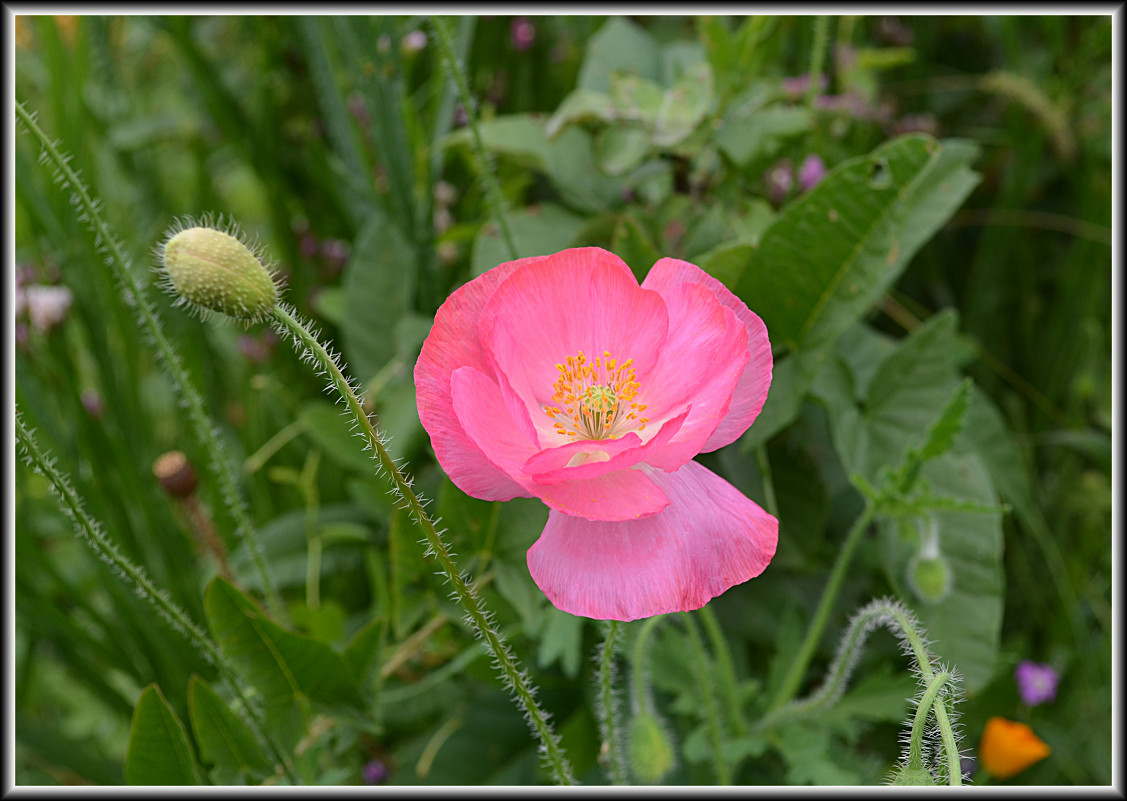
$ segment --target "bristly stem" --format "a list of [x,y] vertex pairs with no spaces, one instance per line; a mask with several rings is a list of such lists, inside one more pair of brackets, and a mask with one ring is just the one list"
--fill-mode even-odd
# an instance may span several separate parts
[[526,715],[533,733],[540,741],[546,762],[558,784],[569,785],[574,783],[571,769],[557,737],[552,730],[548,717],[535,700],[536,689],[529,678],[519,667],[515,658],[499,631],[494,628],[488,613],[467,578],[461,573],[434,522],[425,510],[424,503],[412,488],[412,482],[396,464],[386,450],[386,440],[375,428],[364,410],[355,390],[338,365],[337,361],[285,305],[280,304],[273,310],[273,320],[278,331],[291,339],[318,371],[328,376],[332,387],[339,393],[379,468],[388,475],[399,504],[408,511],[422,531],[429,547],[427,554],[436,558],[453,589],[452,595],[467,611],[467,619],[481,637]]
[[62,510],[74,525],[76,533],[102,561],[110,565],[137,594],[153,606],[159,614],[215,667],[241,703],[248,723],[262,742],[266,744],[285,774],[295,784],[299,783],[289,761],[267,734],[263,720],[243,692],[235,671],[227,662],[219,648],[187,614],[168,598],[168,594],[155,586],[141,567],[133,564],[106,536],[101,527],[87,512],[81,499],[68,478],[43,451],[17,408],[15,419],[17,439],[28,466],[48,480]]
[[614,652],[619,631],[618,621],[608,620],[605,627],[605,639],[598,653],[598,680],[599,702],[597,709],[602,743],[607,755],[608,769],[613,785],[621,785],[625,784],[625,771],[620,730],[618,724],[618,701],[614,689],[615,670],[614,665]]
[[480,131],[475,103],[462,68],[457,60],[449,30],[441,17],[434,15],[429,17],[446,71],[455,84],[467,119],[467,124],[471,132],[478,176],[482,183],[493,216],[497,221],[511,259],[516,260],[519,255],[507,217],[504,199],[492,168],[489,155],[484,146]]
[[943,687],[951,678],[951,673],[943,672],[935,675],[927,686],[918,704],[914,717],[910,736],[908,768],[918,770],[923,770],[922,743],[925,725],[929,712],[938,701],[938,697]]
[[221,490],[222,497],[236,526],[236,540],[246,543],[260,580],[271,611],[277,619],[284,619],[284,609],[266,569],[264,560],[254,535],[254,528],[236,483],[227,455],[207,414],[201,397],[190,380],[177,352],[162,330],[154,307],[147,299],[130,266],[130,261],[117,238],[113,235],[86,187],[63,155],[38,125],[22,103],[16,102],[16,115],[38,141],[46,158],[53,164],[61,181],[73,190],[75,202],[82,208],[81,218],[95,237],[95,243],[106,256],[106,262],[113,271],[122,290],[125,303],[136,310],[138,323],[149,338],[174,385],[178,390],[197,437],[210,457],[211,470]]
[[728,764],[724,755],[719,714],[712,684],[709,675],[709,660],[694,618],[687,612],[681,615],[687,632],[695,659],[698,683],[704,707],[705,719],[712,748],[717,780],[720,785],[731,785],[731,777]]

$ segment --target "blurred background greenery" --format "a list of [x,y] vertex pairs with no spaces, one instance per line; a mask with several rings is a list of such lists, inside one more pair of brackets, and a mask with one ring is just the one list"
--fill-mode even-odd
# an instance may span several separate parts
[[[1004,615],[993,672],[962,706],[967,750],[991,714],[1027,720],[1054,752],[1011,783],[1100,785],[1111,781],[1111,134],[1111,27],[1110,16],[834,16],[825,43],[825,86],[807,80],[815,34],[810,17],[462,17],[451,21],[520,251],[544,253],[583,243],[609,247],[642,274],[661,255],[706,261],[722,273],[719,247],[735,238],[751,243],[827,169],[911,130],[977,142],[980,183],[866,318],[866,329],[892,343],[944,308],[958,311],[959,363],[1003,414],[1021,462],[993,481],[1012,508],[1004,520]],[[21,16],[16,19],[16,96],[73,157],[147,285],[150,250],[176,217],[222,211],[264,244],[286,278],[288,299],[340,347],[371,409],[449,525],[458,551],[538,682],[583,780],[600,782],[590,677],[598,627],[552,610],[528,579],[523,557],[546,516],[538,501],[490,504],[465,497],[437,469],[415,411],[410,369],[438,305],[462,282],[507,258],[463,128],[467,119],[420,17]],[[313,739],[307,770],[322,783],[520,783],[540,780],[534,743],[405,524],[316,378],[267,330],[200,324],[155,289],[150,295],[236,462],[267,559],[296,628],[329,643],[343,643],[373,617],[385,621],[376,730],[332,726]],[[219,566],[196,537],[202,526],[232,529],[218,487],[203,480],[190,501],[166,494],[152,472],[159,455],[180,449],[198,469],[207,463],[157,362],[67,194],[56,187],[30,136],[16,136],[15,282],[29,294],[14,323],[16,401],[112,538],[196,619],[203,620],[202,588]],[[15,486],[16,783],[24,784],[120,783],[132,711],[142,688],[155,681],[184,721],[190,675],[215,672],[77,540],[40,479],[18,465]],[[820,405],[807,398],[793,423],[767,440],[782,521],[802,545],[755,582],[713,603],[751,695],[800,630],[856,503],[831,455]],[[706,52],[711,84],[701,102],[647,138],[567,99],[578,84],[595,89],[624,51],[608,43],[660,44],[668,66]],[[742,762],[740,782],[878,781],[897,755],[897,730],[908,707],[894,703],[834,729],[855,758],[831,760],[832,741],[810,736]],[[653,685],[683,752],[670,783],[709,782],[707,761],[693,754],[700,727],[671,626],[654,643]],[[1022,706],[1012,671],[1023,658],[1052,664],[1062,677],[1054,704]],[[910,694],[893,643],[877,639],[856,674],[884,685],[882,698]],[[874,556],[856,568],[844,595],[845,607],[896,588]],[[258,591],[245,551],[231,552],[230,567],[246,590]],[[321,543],[318,588],[309,588],[309,532]],[[762,502],[756,464],[744,476]],[[831,766],[801,774],[795,763]],[[828,637],[817,664],[833,656]],[[718,459],[735,484],[737,467]]]

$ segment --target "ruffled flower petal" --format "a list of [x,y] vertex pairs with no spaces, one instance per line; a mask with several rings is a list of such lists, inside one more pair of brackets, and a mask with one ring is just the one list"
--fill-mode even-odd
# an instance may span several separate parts
[[663,258],[655,264],[641,285],[645,288],[652,289],[667,297],[672,288],[686,282],[700,284],[712,291],[718,301],[733,312],[747,330],[749,361],[736,387],[726,415],[702,447],[701,452],[713,451],[738,439],[757,417],[767,397],[772,375],[773,361],[767,330],[761,319],[753,312],[722,283],[691,263],[671,258]]
[[557,608],[576,615],[598,619],[632,620],[666,613],[697,609],[733,586],[761,574],[772,558],[777,544],[778,521],[721,478],[694,461],[673,473],[651,471],[650,479],[669,498],[669,505],[658,513],[638,521],[596,522],[552,511],[542,535],[528,552],[527,562],[534,581]]
[[478,320],[482,309],[501,283],[519,267],[537,262],[546,257],[531,257],[500,265],[456,290],[439,308],[431,331],[423,345],[414,370],[417,404],[421,423],[429,434],[437,458],[460,489],[472,496],[491,501],[507,500],[527,494],[520,485],[490,462],[459,424],[451,398],[450,376],[457,369],[466,365],[488,372],[489,367],[477,338]]
[[608,351],[620,364],[631,357],[638,374],[653,367],[668,330],[668,314],[660,294],[640,288],[629,267],[613,254],[599,248],[577,248],[558,253],[513,274],[497,290],[481,312],[478,334],[495,373],[507,375],[512,389],[523,399],[538,428],[547,423],[543,406],[552,405],[553,386],[559,374],[557,365],[582,352],[591,363]]
[[646,414],[659,421],[675,410],[691,404],[690,414],[670,445],[648,459],[648,463],[667,471],[674,471],[698,453],[728,412],[732,395],[746,367],[748,358],[746,330],[734,313],[724,307],[709,289],[700,284],[683,282],[666,288],[664,296],[670,316],[669,332],[658,362],[652,371],[639,377],[639,398],[647,403]]
[[551,514],[562,513],[570,518],[594,525],[596,521],[612,521],[635,520],[656,514],[669,505],[670,501],[662,490],[649,475],[639,469],[624,469],[591,478],[571,480],[555,484],[535,484],[536,495],[551,508]]
[[[528,458],[537,451],[537,446],[529,440],[504,407],[501,391],[496,382],[490,377],[473,367],[461,367],[451,375],[451,393],[458,420],[467,436],[496,468],[523,485],[521,467]],[[446,470],[456,485],[467,479],[463,468],[469,465],[456,464]]]

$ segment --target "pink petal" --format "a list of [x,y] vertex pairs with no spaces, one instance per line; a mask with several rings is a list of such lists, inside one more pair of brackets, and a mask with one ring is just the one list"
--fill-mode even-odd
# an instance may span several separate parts
[[771,381],[773,362],[767,331],[761,319],[753,312],[722,283],[691,263],[671,258],[658,260],[641,285],[665,295],[674,286],[687,282],[702,284],[713,292],[719,302],[735,313],[747,330],[750,360],[737,385],[726,415],[703,446],[702,452],[713,451],[736,440],[752,423],[758,415],[766,399]]
[[536,429],[552,431],[542,407],[552,404],[553,386],[559,374],[556,365],[581,352],[592,362],[608,350],[620,364],[632,357],[638,375],[650,369],[655,362],[668,327],[665,305],[658,293],[641,289],[628,266],[614,255],[599,248],[574,248],[557,253],[511,275],[499,288],[480,313],[479,334],[495,373],[506,375],[513,389],[528,407]]
[[670,503],[663,511],[641,520],[622,522],[595,522],[552,511],[542,535],[526,554],[531,576],[554,606],[571,614],[598,619],[632,620],[665,613],[695,610],[733,586],[761,574],[774,555],[777,542],[778,521],[721,478],[695,462],[689,462],[675,473],[651,472],[652,481],[668,496]]
[[[689,413],[688,410],[669,420],[644,444],[634,431],[614,440],[584,440],[545,450],[532,457],[523,467],[537,484],[551,484],[563,481],[594,477],[649,461],[652,454],[661,453],[668,443],[680,430]],[[596,455],[596,459],[576,462],[576,456],[584,453]]]
[[746,366],[748,357],[746,329],[733,312],[725,308],[706,287],[695,283],[680,283],[665,288],[664,296],[670,318],[669,331],[657,364],[651,372],[638,378],[641,385],[637,398],[648,405],[645,414],[660,420],[673,409],[691,405],[689,416],[671,444],[648,458],[646,462],[667,471],[674,471],[698,453],[727,413],[733,393]]
[[610,521],[637,520],[657,513],[669,504],[667,497],[650,476],[638,469],[624,469],[591,478],[572,480],[556,484],[534,484],[535,494],[549,506],[553,513],[561,512],[568,516],[595,521]]
[[485,304],[504,280],[522,266],[534,263],[545,257],[532,257],[502,264],[460,287],[445,301],[436,314],[435,323],[423,346],[414,370],[418,411],[422,424],[429,434],[439,462],[459,487],[468,494],[487,500],[506,500],[527,494],[518,484],[509,478],[487,459],[478,446],[470,440],[459,423],[451,399],[450,376],[458,367],[469,366],[488,372],[489,367],[477,337],[478,319]]
[[[530,441],[508,413],[500,389],[494,380],[476,368],[467,366],[453,371],[450,382],[453,406],[463,430],[494,467],[511,479],[524,485],[522,464],[538,450],[536,444]],[[466,480],[465,470],[470,464],[457,461],[450,465],[442,464],[452,481],[461,488],[462,481]]]

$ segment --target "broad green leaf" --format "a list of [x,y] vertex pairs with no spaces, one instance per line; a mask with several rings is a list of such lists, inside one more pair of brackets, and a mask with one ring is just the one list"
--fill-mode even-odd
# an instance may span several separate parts
[[759,415],[749,429],[740,439],[741,450],[746,453],[763,443],[794,421],[798,415],[804,398],[827,361],[827,356],[823,349],[794,351],[774,363],[771,384],[767,399]]
[[625,124],[608,126],[599,132],[594,140],[600,166],[607,175],[617,176],[625,174],[639,166],[645,158],[650,146],[650,139],[645,130],[635,125]]
[[716,145],[738,166],[744,166],[758,160],[769,159],[781,149],[787,140],[807,133],[812,128],[812,115],[807,108],[774,106],[766,108],[758,108],[742,114],[728,113],[715,135]]
[[658,83],[630,74],[619,74],[611,77],[609,96],[614,107],[616,118],[641,122],[650,130],[655,124],[665,98],[665,92]]
[[387,621],[379,617],[369,621],[354,634],[346,645],[343,654],[355,684],[360,688],[364,688],[380,655],[386,635]]
[[838,338],[876,301],[898,276],[919,247],[955,210],[972,188],[975,177],[965,166],[975,152],[958,142],[948,150],[929,136],[914,135],[892,140],[870,154],[840,164],[812,190],[786,207],[764,236],[736,291],[740,297],[751,300],[765,321],[773,339],[797,347],[812,347]]
[[230,784],[241,779],[243,783],[260,781],[273,772],[273,765],[250,727],[229,708],[226,702],[199,677],[193,675],[189,684],[189,716],[193,732],[200,749],[201,762],[214,766],[214,780],[222,784]]
[[[510,157],[527,166],[543,170],[548,161],[548,153],[552,146],[547,135],[544,122],[532,115],[520,114],[516,115],[503,115],[479,122],[478,128],[484,148],[488,151]],[[440,141],[439,146],[443,148],[458,146],[472,146],[472,131],[464,126],[449,134]]]
[[342,277],[342,287],[345,292],[344,318],[341,323],[341,342],[349,374],[365,384],[397,355],[395,324],[413,306],[415,254],[399,229],[380,213],[372,216],[357,238]]
[[567,95],[545,125],[544,132],[550,140],[554,138],[563,128],[574,123],[593,121],[608,122],[616,117],[616,109],[609,95],[605,93],[583,88],[579,88]]
[[233,586],[217,576],[209,584],[205,592],[204,605],[209,627],[224,653],[248,681],[260,691],[268,724],[287,747],[292,747],[307,728],[306,706],[309,701],[335,708],[362,708],[364,704],[342,656],[327,645],[283,628],[266,617],[262,610]]
[[666,90],[655,121],[653,139],[654,144],[664,147],[675,145],[690,135],[705,117],[713,98],[713,78],[712,71],[707,62],[701,62],[690,69],[687,74]]
[[583,62],[580,68],[577,83],[580,88],[603,92],[609,89],[612,75],[616,72],[631,73],[656,82],[660,77],[660,48],[656,41],[645,29],[622,17],[613,16],[589,39]]
[[[519,258],[552,254],[571,246],[585,220],[555,203],[544,203],[509,213],[507,217]],[[502,263],[512,260],[499,228],[494,221],[483,227],[475,242],[472,257],[472,274],[477,276]]]
[[752,244],[740,241],[723,243],[695,257],[695,263],[707,273],[720,281],[726,286],[732,286],[738,279],[751,257],[754,248]]
[[126,783],[130,785],[198,785],[202,783],[186,730],[156,684],[150,684],[142,693],[134,710],[124,769]]

